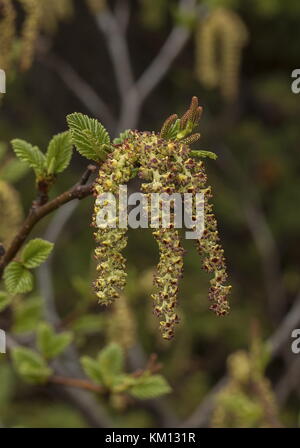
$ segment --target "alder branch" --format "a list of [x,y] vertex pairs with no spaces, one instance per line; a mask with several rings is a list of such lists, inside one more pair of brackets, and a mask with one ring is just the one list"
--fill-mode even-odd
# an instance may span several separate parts
[[82,199],[92,194],[93,190],[93,184],[86,185],[92,173],[96,170],[96,166],[92,165],[89,165],[86,170],[80,181],[69,190],[63,193],[45,204],[40,205],[34,201],[27,217],[18,233],[13,240],[10,246],[5,253],[0,264],[0,279],[4,270],[4,269],[10,261],[12,261],[36,224],[43,218],[61,206],[75,199]]
[[98,393],[102,393],[105,392],[105,389],[99,385],[97,385],[89,381],[84,379],[72,378],[64,376],[55,375],[51,377],[47,380],[51,383],[82,389]]

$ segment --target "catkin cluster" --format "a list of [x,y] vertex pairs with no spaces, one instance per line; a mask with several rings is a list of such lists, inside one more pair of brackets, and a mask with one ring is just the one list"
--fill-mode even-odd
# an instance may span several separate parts
[[[74,0],[1,0],[0,5],[0,68],[7,70],[13,62],[17,61],[21,69],[25,70],[29,69],[32,63],[36,44],[40,31],[52,32],[55,31],[59,22],[68,18],[72,15],[74,7]],[[95,14],[102,10],[106,5],[105,0],[86,0],[87,5],[91,12]],[[24,18],[21,27],[20,33],[18,33],[16,23],[18,18],[19,4],[24,14]]]
[[242,48],[247,43],[248,37],[248,32],[243,22],[237,14],[224,8],[217,8],[211,12],[205,20],[200,24],[196,33],[196,70],[199,81],[205,86],[209,88],[219,87],[225,100],[232,101],[236,98],[238,91]]
[[[206,185],[207,179],[203,162],[192,158],[189,143],[199,139],[199,134],[189,135],[200,119],[202,109],[198,105],[198,99],[194,97],[190,108],[180,121],[176,115],[171,116],[165,123],[160,134],[131,131],[124,142],[113,147],[113,151],[101,167],[95,187],[95,196],[107,192],[116,194],[120,184],[125,183],[132,177],[133,170],[137,170],[139,176],[143,181],[141,189],[148,200],[145,212],[149,214],[150,201],[152,193],[160,193],[157,213],[153,215],[153,208],[148,219],[159,248],[160,258],[154,278],[155,291],[152,296],[155,314],[159,319],[163,338],[170,339],[174,336],[174,328],[179,319],[176,309],[180,279],[183,272],[183,259],[184,253],[179,232],[174,226],[174,205],[171,209],[171,219],[167,225],[162,226],[162,216],[161,211],[166,200],[162,194],[189,193],[194,196],[198,193],[203,193],[205,214],[205,228],[203,236],[197,241],[198,250],[205,257],[203,263],[204,269],[213,274],[209,296],[211,303],[211,309],[219,315],[225,315],[229,310],[227,298],[231,287],[226,285],[227,276],[224,256],[218,235],[216,220],[212,212],[212,207],[209,201],[211,197],[211,188]],[[126,229],[118,228],[118,217],[116,217],[116,227],[99,229],[94,234],[97,242],[96,257],[99,261],[98,268],[99,276],[95,283],[96,293],[101,303],[108,304],[118,297],[125,284],[125,261],[120,251],[126,246]],[[96,217],[100,210],[96,200],[93,222],[97,227]]]

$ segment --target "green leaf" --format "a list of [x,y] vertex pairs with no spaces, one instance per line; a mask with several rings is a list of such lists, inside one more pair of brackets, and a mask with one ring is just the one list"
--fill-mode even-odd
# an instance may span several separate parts
[[65,170],[68,166],[70,162],[72,155],[72,137],[70,131],[65,131],[67,132],[60,133],[54,136],[51,140],[48,147],[46,155],[46,165],[48,174],[54,174],[59,173]]
[[180,119],[177,119],[173,125],[170,128],[164,137],[165,140],[173,140],[177,138],[177,134],[179,133],[180,129]]
[[158,397],[171,392],[171,388],[163,376],[159,375],[154,375],[144,374],[144,375],[136,379],[136,384],[129,389],[129,393],[134,397],[140,399],[150,399]]
[[14,322],[12,330],[16,334],[29,332],[35,330],[42,317],[42,300],[38,297],[31,297],[16,304],[13,309],[14,313],[13,318],[14,318]]
[[2,312],[6,307],[10,305],[11,301],[11,297],[9,297],[7,293],[0,291],[0,312]]
[[40,355],[32,350],[22,347],[19,347],[12,349],[12,358],[15,368],[19,374],[26,381],[33,383],[45,383],[52,374],[52,370],[48,367],[46,363]]
[[199,150],[193,150],[192,152],[191,150],[191,155],[195,157],[210,158],[214,160],[216,160],[218,156],[213,152],[209,151]]
[[48,257],[53,249],[54,244],[42,239],[39,238],[29,241],[22,251],[21,260],[22,263],[26,268],[31,269],[35,268],[42,264]]
[[56,334],[51,326],[46,323],[42,323],[38,326],[37,333],[37,346],[40,351],[46,359],[50,359],[54,358],[58,356],[69,346],[72,341],[72,332],[63,332],[59,334]]
[[96,383],[102,385],[103,383],[99,362],[87,356],[83,356],[80,360],[83,368],[87,376],[91,379]]
[[79,153],[86,158],[94,160],[98,162],[105,159],[110,148],[110,138],[108,133],[101,123],[94,119],[80,113],[74,113],[67,116],[67,121],[71,132],[73,144],[75,145]]
[[108,386],[112,385],[114,378],[122,373],[124,366],[124,354],[122,349],[119,345],[115,343],[111,343],[100,352],[97,358],[100,366],[100,369],[104,384]]
[[20,294],[30,292],[33,288],[33,277],[30,271],[24,266],[19,262],[12,262],[5,268],[4,275],[4,280],[5,286],[7,290],[10,294]]
[[37,146],[33,146],[29,143],[23,140],[19,139],[15,139],[11,142],[15,153],[19,159],[26,163],[32,168],[33,168],[38,178],[42,177],[45,173],[45,157],[43,153],[39,149]]

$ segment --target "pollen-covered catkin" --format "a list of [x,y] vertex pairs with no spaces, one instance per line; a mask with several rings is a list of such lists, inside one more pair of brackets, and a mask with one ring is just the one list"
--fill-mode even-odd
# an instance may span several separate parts
[[[121,252],[127,246],[127,227],[123,228],[119,226],[119,215],[112,219],[105,228],[101,228],[97,223],[97,216],[101,209],[106,204],[99,204],[96,199],[93,220],[93,225],[98,228],[94,235],[97,245],[95,252],[95,256],[98,261],[97,269],[98,276],[94,284],[95,290],[100,303],[107,305],[111,303],[118,298],[126,283],[126,261]],[[121,206],[118,202],[119,185],[125,184],[129,181],[137,156],[133,145],[126,142],[122,145],[117,145],[101,167],[98,178],[95,184],[95,189],[94,193],[97,197],[102,194],[107,193],[111,193],[115,195],[116,201],[116,211]]]
[[[187,193],[198,201],[200,196],[204,210],[204,230],[197,240],[197,245],[203,260],[204,269],[213,274],[209,295],[211,302],[210,309],[222,316],[229,312],[228,296],[231,288],[226,284],[227,278],[225,259],[219,239],[216,220],[212,211],[212,206],[209,201],[211,197],[211,189],[208,185],[203,161],[198,161],[193,158],[189,143],[199,138],[200,134],[191,134],[197,125],[203,109],[198,106],[198,99],[194,96],[190,107],[180,120],[174,115],[166,120],[160,133],[131,131],[126,132],[125,139],[112,146],[112,151],[100,169],[98,178],[95,185],[95,196],[105,193],[112,193],[118,202],[119,186],[129,180],[137,172],[142,181],[141,189],[146,198],[143,208],[158,245],[160,257],[154,279],[155,290],[152,296],[154,312],[160,320],[160,327],[163,338],[170,339],[174,336],[174,328],[179,319],[176,309],[179,287],[179,281],[183,273],[183,262],[184,250],[181,243],[180,236],[175,224],[175,198],[171,199],[170,195],[178,193],[182,194]],[[98,224],[97,218],[103,206],[96,200],[93,223],[98,229],[94,234],[98,245],[96,252],[99,276],[95,283],[96,293],[101,303],[108,304],[119,296],[126,283],[125,260],[121,253],[126,245],[126,228],[119,228],[119,216],[114,217],[107,227],[102,228]],[[197,227],[198,204],[193,201],[192,210],[192,231]],[[170,219],[165,219],[165,206],[168,207]],[[156,203],[156,209],[152,204],[153,196]]]

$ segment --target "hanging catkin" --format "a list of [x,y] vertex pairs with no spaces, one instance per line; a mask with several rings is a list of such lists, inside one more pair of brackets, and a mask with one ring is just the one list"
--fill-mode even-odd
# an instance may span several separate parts
[[234,101],[238,95],[240,67],[243,47],[246,43],[248,38],[248,33],[244,24],[238,15],[232,11],[223,8],[219,8],[212,11],[210,15],[200,24],[196,33],[196,72],[198,79],[205,87],[210,88],[219,87],[223,98],[227,101]]

